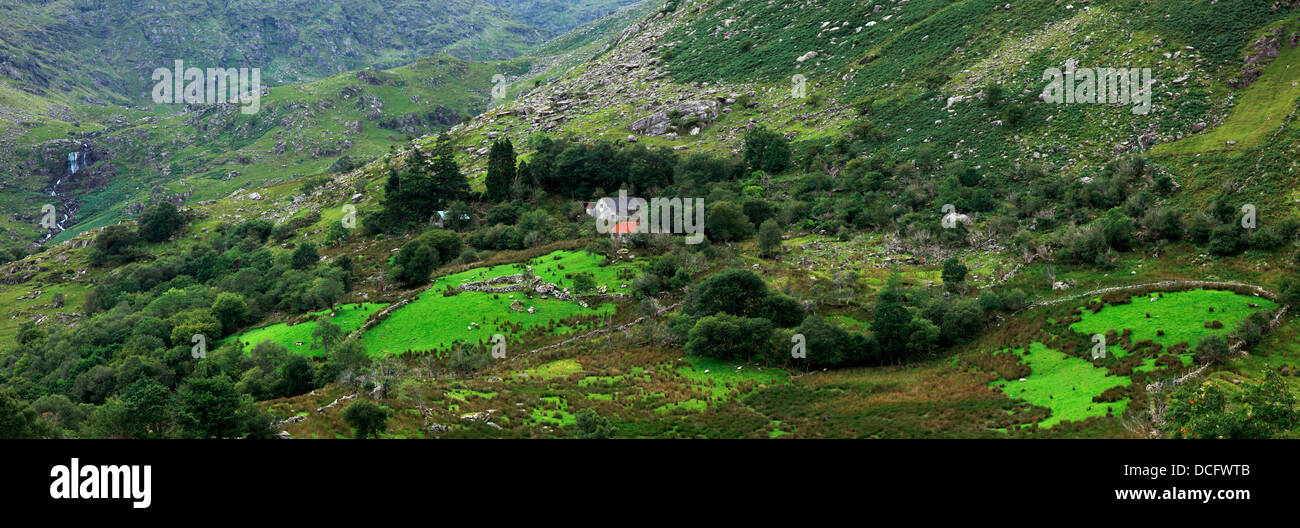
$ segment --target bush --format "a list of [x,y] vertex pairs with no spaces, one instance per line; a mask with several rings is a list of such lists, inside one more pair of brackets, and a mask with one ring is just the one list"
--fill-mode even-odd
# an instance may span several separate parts
[[782,231],[779,224],[775,220],[769,219],[762,223],[758,232],[758,248],[761,256],[769,258],[776,255],[780,251],[782,239]]
[[752,170],[761,170],[773,173],[779,173],[789,167],[792,154],[788,140],[780,134],[763,127],[757,127],[747,132],[744,138],[744,162]]
[[306,270],[315,266],[320,261],[320,256],[314,245],[308,242],[303,242],[296,248],[291,257],[291,267],[300,270]]
[[1010,127],[1017,127],[1026,121],[1028,114],[1028,108],[1021,104],[1011,104],[1006,107],[1003,112],[1003,120],[1006,125]]
[[419,239],[406,243],[395,258],[390,271],[391,278],[406,287],[412,287],[427,283],[433,270],[439,258],[437,251],[424,241]]
[[584,292],[592,290],[596,288],[596,281],[593,275],[589,273],[579,273],[572,278],[574,292]]
[[1227,358],[1230,351],[1229,346],[1225,338],[1221,335],[1214,334],[1203,337],[1197,344],[1194,350],[1194,354],[1199,360],[1213,363],[1217,363]]
[[952,257],[944,261],[941,276],[943,284],[949,289],[952,290],[957,288],[964,283],[969,269],[956,257]]
[[1211,253],[1218,256],[1228,256],[1237,254],[1244,250],[1245,242],[1245,230],[1239,226],[1231,224],[1222,224],[1212,229],[1209,239],[1207,250]]
[[773,329],[772,323],[766,319],[741,317],[721,313],[701,318],[689,332],[685,349],[688,353],[694,355],[746,361],[750,360],[756,353],[760,353],[770,342]]
[[994,81],[990,80],[985,86],[984,90],[985,94],[985,105],[991,108],[998,106],[1003,102],[1004,90],[1001,86]]
[[768,295],[767,285],[761,277],[746,269],[729,269],[711,276],[691,288],[691,294],[683,309],[686,314],[702,317],[720,312],[738,316],[745,316]]
[[388,410],[367,400],[361,400],[350,405],[343,411],[342,415],[346,423],[355,430],[354,438],[361,439],[374,437],[378,438],[380,434],[387,430]]
[[706,224],[706,232],[710,239],[724,241],[733,241],[745,239],[753,233],[754,227],[740,207],[733,203],[724,201],[712,203],[708,209]]
[[585,409],[578,412],[575,416],[579,439],[604,439],[613,438],[614,434],[614,429],[608,420],[600,416],[591,409]]
[[149,242],[161,242],[168,239],[185,223],[185,217],[181,215],[176,206],[168,202],[164,201],[158,203],[146,210],[140,215],[138,231],[141,238]]
[[874,108],[875,98],[869,97],[863,97],[857,100],[853,103],[853,107],[856,113],[860,116],[864,116],[870,114]]
[[990,290],[984,290],[977,299],[982,309],[986,312],[1001,311],[1006,307],[1005,303],[1001,295],[994,291]]
[[771,293],[757,304],[751,312],[752,316],[766,319],[772,322],[775,326],[785,328],[796,326],[804,320],[805,312],[802,303],[792,297],[777,293]]

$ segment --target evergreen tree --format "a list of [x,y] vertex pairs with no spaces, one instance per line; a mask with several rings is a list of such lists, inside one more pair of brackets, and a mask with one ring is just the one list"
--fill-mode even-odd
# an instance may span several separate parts
[[140,238],[149,242],[161,242],[167,240],[184,223],[185,219],[174,204],[164,201],[158,203],[146,210],[140,215],[138,231]]
[[512,186],[516,178],[516,154],[512,143],[508,138],[496,142],[492,145],[488,163],[487,174],[485,182],[486,188],[485,200],[489,202],[500,202],[509,200]]
[[909,329],[909,324],[912,318],[904,303],[901,281],[897,275],[892,275],[879,295],[875,307],[875,312],[871,327],[872,331],[876,337],[881,353],[887,361],[894,361],[901,360],[903,356],[902,352],[908,349]]
[[455,159],[451,141],[448,137],[444,136],[439,138],[430,167],[430,193],[425,195],[428,201],[420,205],[421,216],[426,218],[435,211],[446,210],[451,203],[457,201],[465,201],[469,199],[471,192],[470,186],[461,172],[458,164]]

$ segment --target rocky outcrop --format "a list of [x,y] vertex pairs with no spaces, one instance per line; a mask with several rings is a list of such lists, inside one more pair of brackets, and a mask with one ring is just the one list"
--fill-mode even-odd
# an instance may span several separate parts
[[[1262,37],[1252,44],[1250,53],[1244,59],[1245,66],[1242,71],[1240,78],[1231,83],[1234,88],[1244,88],[1251,85],[1262,73],[1263,69],[1277,58],[1281,51],[1283,32],[1283,27],[1277,27],[1268,34]],[[1293,33],[1288,40],[1290,46],[1294,48],[1300,40]]]
[[642,135],[661,136],[673,132],[683,135],[688,134],[694,135],[718,118],[720,110],[720,105],[717,101],[707,100],[696,100],[677,104],[643,118],[631,124],[628,128],[631,132]]

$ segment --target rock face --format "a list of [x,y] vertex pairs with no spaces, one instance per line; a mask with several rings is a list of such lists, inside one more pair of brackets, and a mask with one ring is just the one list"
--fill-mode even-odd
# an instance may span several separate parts
[[629,130],[635,134],[655,136],[661,136],[673,131],[683,124],[689,124],[689,128],[702,128],[716,120],[720,112],[720,105],[717,101],[707,100],[696,100],[677,104],[643,118],[629,125]]
[[[1269,34],[1265,35],[1252,44],[1251,49],[1252,53],[1246,56],[1244,60],[1245,65],[1240,78],[1231,84],[1236,88],[1244,88],[1250,85],[1261,75],[1262,69],[1272,62],[1280,54],[1283,34],[1283,27],[1277,27]],[[1293,35],[1289,40],[1291,47],[1295,47],[1298,41]]]

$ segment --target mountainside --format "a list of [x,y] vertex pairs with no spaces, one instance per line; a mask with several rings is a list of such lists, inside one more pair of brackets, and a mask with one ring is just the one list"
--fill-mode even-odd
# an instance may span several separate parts
[[[442,55],[387,69],[372,67],[271,89],[254,116],[229,106],[194,106],[177,115],[72,104],[61,95],[0,84],[1,134],[17,146],[2,159],[4,223],[12,240],[29,240],[47,198],[72,217],[30,256],[21,250],[0,268],[0,339],[0,381],[45,414],[49,436],[536,437],[776,438],[1295,437],[1300,426],[1296,305],[1300,302],[1300,124],[1300,2],[1230,2],[1219,0],[771,0],[672,0],[640,3],[483,1],[469,12],[500,14],[547,35],[615,5],[626,7],[524,52],[501,40],[483,55],[460,55],[477,37],[442,44]],[[144,425],[122,419],[122,409],[153,393],[185,410],[192,385],[215,386],[248,401],[227,430],[211,431],[178,413]],[[688,204],[676,225],[598,199],[621,194]],[[1133,82],[1098,103],[1096,86],[1073,86],[1103,68],[1131,69]],[[385,428],[367,431],[343,410],[380,405]],[[266,53],[285,75],[304,70],[295,45]],[[358,65],[387,64],[388,55],[357,55]],[[401,6],[389,6],[382,25],[403,21]]]
[[8,0],[0,3],[0,76],[36,92],[74,93],[80,101],[128,106],[149,106],[150,75],[156,67],[168,68],[177,59],[199,67],[243,67],[263,69],[264,83],[279,85],[313,80],[368,67],[390,68],[439,53],[479,60],[512,58],[528,48],[633,2],[626,0],[589,0],[582,2],[490,2],[486,0],[450,0],[433,3],[410,0],[357,1],[245,0],[232,2],[132,0],[56,2]]
[[[369,68],[308,83],[268,88],[257,115],[245,115],[238,106],[190,106],[175,115],[173,106],[160,114],[130,107],[141,102],[124,102],[126,107],[106,105],[93,96],[76,99],[89,85],[72,78],[66,82],[21,82],[59,77],[13,69],[0,82],[0,144],[8,146],[0,156],[0,198],[14,214],[0,219],[0,228],[12,243],[40,235],[39,241],[62,241],[84,230],[109,224],[142,211],[144,202],[165,199],[178,204],[218,199],[237,189],[320,174],[361,164],[410,138],[443,130],[493,104],[492,88],[496,74],[517,81],[553,71],[557,61],[579,61],[593,51],[583,51],[629,15],[618,9],[562,41],[550,42],[530,57],[503,61],[471,61],[443,56],[388,70]],[[461,26],[460,14],[482,12],[544,22],[549,29],[533,31],[530,35],[562,30],[629,1],[558,3],[506,3],[468,8],[471,2],[456,3],[415,17],[423,24],[445,18]],[[308,64],[300,53],[255,47],[267,56],[266,82],[274,83],[278,74],[269,64],[294,62],[314,68],[308,76],[340,68],[392,62],[440,49],[456,54],[465,49],[434,42],[412,47],[382,60],[366,53],[325,53],[334,65]],[[87,4],[77,7],[61,4],[10,6],[30,10],[74,9],[77,13],[52,13],[48,20],[113,24],[95,11],[112,7]],[[171,21],[209,30],[233,23],[248,10],[233,4],[209,15],[222,21],[177,18]],[[395,23],[404,20],[404,9],[430,9],[427,3],[410,2],[381,16],[375,12],[371,23]],[[41,206],[54,201],[59,210],[57,227],[34,231]],[[169,49],[152,45],[124,47],[162,57]],[[360,14],[337,6],[317,13],[327,23],[330,10],[356,17]],[[99,60],[139,63],[138,57],[109,54]],[[68,75],[79,75],[76,70],[51,58],[50,66]],[[81,35],[111,38],[121,26]],[[489,45],[496,55],[514,55],[512,46]],[[317,45],[330,39],[303,34],[301,42]],[[34,42],[47,58],[60,48]],[[419,31],[444,39],[451,33],[424,28]],[[114,16],[130,18],[128,25],[145,23],[118,10]],[[29,34],[52,38],[49,31],[31,29]],[[401,31],[376,31],[380,35],[399,38]],[[361,3],[355,9],[377,9],[384,6]],[[183,35],[183,27],[158,34]],[[224,45],[239,47],[240,38],[233,38]],[[357,26],[352,24],[326,24],[325,28]],[[293,24],[316,23],[299,17]],[[31,64],[47,64],[44,57]],[[473,23],[458,29],[474,30]]]
[[[1075,6],[1054,2],[934,1],[914,0],[910,2],[675,2],[677,8],[630,28],[624,44],[566,78],[520,100],[510,109],[517,117],[493,113],[472,124],[469,131],[509,129],[516,142],[539,130],[593,139],[622,140],[632,133],[644,142],[707,150],[725,147],[738,152],[740,132],[756,122],[791,135],[796,142],[830,143],[856,121],[870,121],[876,138],[871,144],[905,160],[925,146],[936,156],[1004,170],[1033,163],[1048,170],[1093,171],[1120,154],[1145,152],[1154,146],[1215,128],[1234,107],[1243,70],[1265,71],[1273,56],[1252,67],[1242,60],[1261,54],[1254,47],[1271,27],[1279,27],[1282,42],[1296,31],[1293,10],[1263,3],[1203,2],[1088,2]],[[1045,67],[1090,66],[1153,68],[1156,82],[1152,113],[1140,116],[1118,105],[1038,105]],[[636,135],[628,126],[655,113],[692,101],[717,101],[720,114],[694,134]],[[794,75],[807,77],[807,99],[792,97]],[[1281,82],[1279,103],[1294,101],[1295,89]],[[1290,108],[1282,103],[1273,117],[1280,127]],[[990,104],[985,92],[990,84],[997,87],[999,101]],[[1271,51],[1289,58],[1292,47],[1285,42]],[[1275,75],[1290,76],[1288,65],[1280,64]],[[1004,118],[1012,107],[1016,123]]]

